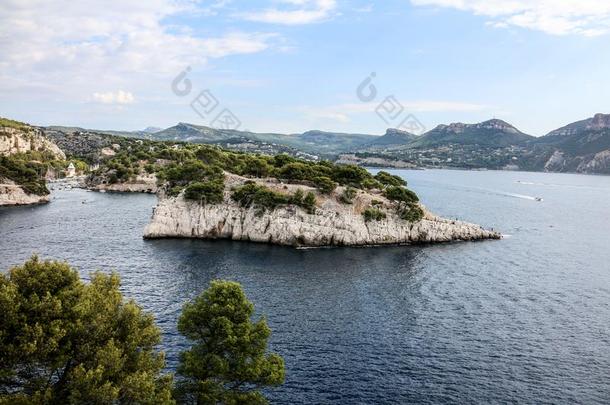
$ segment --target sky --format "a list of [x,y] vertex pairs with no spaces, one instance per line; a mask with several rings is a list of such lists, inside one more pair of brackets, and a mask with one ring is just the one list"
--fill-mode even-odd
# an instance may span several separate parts
[[419,131],[454,122],[474,123],[493,118],[504,119],[522,131],[537,136],[599,112],[610,113],[610,0],[595,0],[168,0],[78,1],[0,0],[0,115],[38,125],[67,125],[98,129],[137,130],[150,126],[165,128],[180,122],[261,132],[298,133],[313,129],[341,132],[383,134],[388,127],[402,127],[417,122]]

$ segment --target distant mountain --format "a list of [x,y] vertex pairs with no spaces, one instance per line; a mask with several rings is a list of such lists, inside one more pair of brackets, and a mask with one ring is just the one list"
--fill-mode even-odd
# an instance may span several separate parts
[[551,132],[546,135],[546,137],[564,136],[577,135],[586,131],[590,131],[610,129],[610,114],[605,114],[598,113],[594,117],[572,123]]
[[610,114],[596,114],[594,117],[576,122],[555,130],[544,136],[537,139],[533,144],[540,150],[546,150],[550,156],[543,166],[546,171],[563,171],[593,173],[605,173],[610,174]]
[[186,123],[181,123],[177,125],[150,135],[151,139],[160,140],[166,140],[183,141],[199,143],[215,143],[240,138],[280,145],[298,149],[309,153],[324,154],[335,154],[350,150],[354,147],[368,142],[376,138],[374,135],[337,133],[314,130],[299,134],[257,133],[245,131],[218,129]]
[[[75,127],[46,127],[47,132],[75,133],[74,139],[68,138],[71,144],[77,144],[78,133],[89,132],[134,138],[216,144],[229,149],[269,154],[286,153],[310,159],[324,158],[335,159],[338,155],[340,160],[365,165],[380,165],[402,167],[440,167],[501,169],[610,174],[610,114],[598,114],[590,118],[567,125],[538,138],[527,135],[505,121],[494,119],[475,124],[454,123],[447,125],[440,125],[420,136],[395,129],[388,129],[383,136],[330,132],[314,130],[298,134],[260,133],[245,131],[217,129],[183,122],[159,132],[149,128],[143,131],[93,131]],[[65,138],[62,134],[58,142]]]
[[408,148],[429,148],[453,145],[461,145],[493,147],[506,147],[512,145],[521,145],[536,138],[523,133],[510,124],[498,119],[493,119],[481,123],[475,124],[453,123],[449,125],[440,125],[417,138],[408,144]]
[[81,127],[67,126],[54,126],[40,127],[47,131],[61,132],[65,134],[84,133],[89,132],[93,133],[110,135],[122,137],[137,138],[150,139],[151,132],[147,131],[150,127],[144,130],[140,131],[128,131],[112,130],[108,130],[86,129]]
[[155,133],[160,131],[164,129],[163,128],[157,127],[148,126],[150,127],[146,127],[142,132],[149,133]]
[[539,145],[548,145],[574,155],[580,155],[599,152],[603,150],[610,149],[610,114],[597,114],[592,118],[573,123],[553,131],[546,135],[537,139],[536,143]]
[[396,129],[390,128],[386,132],[383,136],[378,137],[360,146],[360,149],[366,149],[370,150],[391,148],[400,147],[408,144],[417,139],[418,139],[418,136],[408,132]]

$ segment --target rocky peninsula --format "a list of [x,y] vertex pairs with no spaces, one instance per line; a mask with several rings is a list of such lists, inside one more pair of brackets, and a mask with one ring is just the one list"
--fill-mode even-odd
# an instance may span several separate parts
[[[282,183],[274,179],[255,179],[254,183],[279,193],[290,194],[299,191],[316,193],[315,210],[308,210],[296,205],[281,206],[273,210],[261,210],[255,206],[244,207],[231,198],[231,190],[253,181],[244,177],[227,174],[221,203],[202,205],[198,202],[185,199],[183,194],[173,197],[161,194],[151,220],[144,232],[144,238],[181,238],[226,239],[277,244],[298,247],[345,246],[370,246],[479,240],[486,239],[501,239],[500,234],[469,223],[445,219],[434,215],[422,207],[424,215],[421,220],[414,222],[403,220],[392,210],[394,203],[379,193],[359,190],[349,205],[340,201],[345,187],[338,187],[328,195],[322,194],[312,187]],[[366,220],[363,213],[373,202],[386,217],[379,220]]]

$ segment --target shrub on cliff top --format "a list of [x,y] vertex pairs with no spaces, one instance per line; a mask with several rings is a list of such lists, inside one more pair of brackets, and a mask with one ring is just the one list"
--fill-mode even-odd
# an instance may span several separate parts
[[0,127],[8,127],[24,131],[26,131],[31,128],[30,127],[29,125],[22,122],[0,117]]
[[292,204],[299,206],[305,209],[311,214],[315,211],[316,198],[312,192],[308,192],[305,196],[300,188],[293,195],[288,195],[276,192],[263,185],[259,185],[253,182],[246,182],[245,184],[234,189],[231,198],[243,207],[255,207],[265,209],[273,210],[279,206],[283,205]]
[[357,190],[352,187],[347,186],[344,190],[339,198],[340,202],[341,202],[345,204],[352,204],[355,197],[357,193]]
[[399,176],[393,175],[389,173],[384,171],[380,171],[374,176],[376,180],[385,186],[392,186],[396,187],[407,186],[407,182]]
[[419,200],[418,196],[412,191],[404,187],[388,186],[384,192],[384,195],[390,200],[406,204],[412,204],[418,202]]
[[244,207],[256,206],[262,208],[273,210],[278,206],[283,204],[287,204],[291,201],[288,196],[273,191],[264,186],[252,182],[248,182],[241,186],[235,189],[232,194],[232,199]]
[[398,213],[401,219],[410,222],[417,222],[423,219],[424,213],[420,206],[416,204],[412,204],[405,207],[399,208]]
[[188,185],[184,190],[184,198],[190,200],[198,201],[202,204],[217,204],[223,202],[224,182],[218,179],[206,182],[194,182]]
[[378,221],[382,220],[386,218],[386,213],[377,208],[373,208],[371,207],[364,210],[363,215],[366,222],[373,221],[371,220]]
[[330,194],[335,189],[337,185],[333,180],[326,176],[318,176],[313,179],[313,181],[317,189],[321,192],[325,194]]

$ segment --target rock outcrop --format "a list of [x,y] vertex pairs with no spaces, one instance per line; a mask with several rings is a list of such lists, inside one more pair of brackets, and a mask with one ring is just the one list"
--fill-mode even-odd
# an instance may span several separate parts
[[50,201],[50,195],[39,195],[26,193],[22,187],[7,179],[0,179],[0,206],[9,206],[26,205],[46,203]]
[[[477,240],[486,239],[499,239],[502,235],[473,224],[440,218],[426,211],[423,219],[415,223],[404,221],[391,209],[392,204],[379,193],[358,192],[352,204],[341,203],[338,198],[343,188],[338,188],[331,196],[316,195],[316,212],[311,214],[301,208],[291,205],[281,207],[271,211],[262,211],[255,207],[245,208],[230,199],[230,189],[248,180],[238,176],[227,175],[224,201],[220,204],[204,205],[184,199],[182,195],[172,198],[161,195],[153,216],[144,233],[144,238],[163,238],[172,237],[214,239],[227,239],[277,244],[281,245],[314,247],[323,246],[364,246]],[[374,199],[387,214],[387,218],[379,221],[365,221],[362,213]],[[299,188],[306,192],[315,190],[301,185],[282,184],[271,180],[255,180],[276,191],[292,192]]]
[[66,159],[64,152],[55,144],[44,136],[41,130],[29,126],[26,130],[8,127],[0,127],[0,155],[10,155],[18,153],[24,153],[32,151],[44,151],[51,152],[57,159],[62,160]]
[[[45,137],[41,130],[27,125],[18,123],[11,121],[13,126],[0,126],[0,156],[7,156],[31,152],[43,152],[50,155],[55,159],[61,160],[65,159],[65,155],[63,151],[51,141]],[[0,170],[0,206],[24,205],[45,203],[51,201],[47,191],[36,194],[26,191],[28,187],[23,187],[21,182],[16,178],[11,175],[11,170],[4,168],[6,170]],[[39,179],[40,182],[44,183],[44,179]]]

